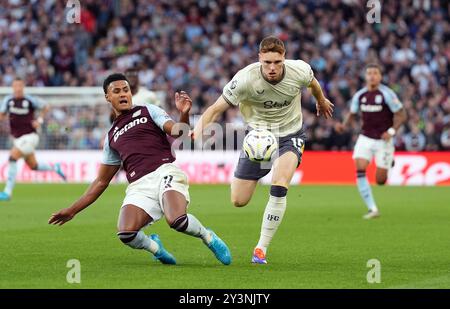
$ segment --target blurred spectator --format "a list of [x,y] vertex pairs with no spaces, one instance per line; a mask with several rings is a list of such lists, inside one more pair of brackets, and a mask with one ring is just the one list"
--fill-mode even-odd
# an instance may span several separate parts
[[426,141],[425,135],[423,134],[417,126],[413,126],[412,130],[406,134],[405,134],[403,138],[405,147],[407,151],[421,151],[425,149]]
[[[99,86],[106,75],[113,71],[124,71],[130,67],[137,67],[142,85],[150,90],[166,92],[166,105],[169,113],[174,110],[172,99],[174,91],[182,89],[192,94],[194,102],[193,113],[200,113],[217,98],[226,82],[242,67],[257,60],[257,45],[262,38],[271,34],[277,35],[287,43],[287,58],[300,58],[311,64],[317,77],[336,107],[335,119],[348,112],[348,102],[355,91],[363,86],[362,74],[364,65],[369,62],[380,61],[385,70],[384,83],[396,91],[409,115],[409,125],[402,130],[406,136],[413,136],[417,126],[427,143],[419,148],[430,150],[448,149],[441,140],[446,140],[444,126],[450,116],[449,89],[450,46],[449,5],[447,0],[426,0],[384,1],[380,23],[369,24],[365,19],[367,12],[366,1],[310,0],[297,1],[215,0],[202,1],[142,0],[82,0],[81,24],[69,24],[66,19],[65,1],[49,0],[3,0],[0,9],[0,85],[9,86],[15,75],[22,75],[30,86]],[[310,139],[306,146],[311,149],[352,149],[358,127],[340,137],[332,131],[333,121],[322,121],[315,116],[313,98],[306,94],[303,99],[305,128]],[[59,136],[60,129],[51,127],[48,136],[53,136],[61,147],[94,147],[96,139],[93,129],[101,122],[86,125],[85,115],[72,115],[77,123],[69,138]],[[223,121],[240,123],[231,111]]]

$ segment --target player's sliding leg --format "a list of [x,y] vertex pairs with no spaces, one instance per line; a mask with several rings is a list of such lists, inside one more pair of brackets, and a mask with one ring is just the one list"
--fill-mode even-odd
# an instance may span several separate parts
[[257,180],[252,180],[242,179],[234,177],[231,184],[231,201],[235,207],[242,207],[248,204],[255,190],[257,184]]
[[146,236],[144,232],[140,230],[154,220],[142,209],[134,205],[129,204],[123,206],[120,212],[118,226],[118,232],[117,234],[120,240],[126,245],[134,249],[142,249],[151,253],[160,261],[164,264],[176,264],[176,260],[163,246],[158,236],[157,235]]
[[25,157],[25,161],[29,167],[31,169],[37,171],[53,171],[59,175],[63,180],[66,180],[66,176],[63,172],[59,163],[57,163],[52,166],[46,163],[38,162],[37,161],[35,157],[34,153],[31,154]]
[[287,195],[288,187],[298,165],[299,157],[294,152],[290,151],[285,153],[275,160],[273,168],[272,185],[271,184],[269,199],[264,212],[259,240],[257,245],[254,250],[252,261],[253,263],[266,264],[266,254],[270,243],[283,219],[287,203]]
[[168,223],[172,229],[182,233],[202,239],[204,243],[214,254],[219,261],[226,265],[231,264],[231,255],[229,250],[225,243],[211,230],[205,228],[195,216],[186,212],[188,202],[183,194],[174,190],[169,190],[164,192],[162,198],[163,202],[164,214]]
[[18,149],[15,147],[13,147],[10,152],[9,163],[8,172],[8,176],[6,184],[3,192],[0,192],[0,201],[6,201],[10,200],[15,185],[17,172],[17,162],[22,156],[22,152]]
[[363,218],[368,219],[375,218],[379,216],[379,212],[375,202],[369,182],[366,175],[366,169],[370,162],[366,159],[356,158],[355,161],[357,173],[357,185],[359,192],[367,207],[369,211]]

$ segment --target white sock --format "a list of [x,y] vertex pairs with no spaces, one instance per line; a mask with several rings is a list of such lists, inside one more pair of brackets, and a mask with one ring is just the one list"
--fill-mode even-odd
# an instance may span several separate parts
[[206,229],[196,217],[191,214],[187,214],[188,225],[186,229],[183,233],[187,234],[192,236],[201,238],[206,244],[210,243],[212,239],[211,233]]
[[55,168],[50,165],[46,163],[38,163],[37,166],[37,170],[40,171],[53,171],[54,169]]
[[378,211],[372,192],[370,185],[366,176],[366,175],[365,171],[358,171],[357,174],[357,185],[359,192],[367,207],[369,211]]
[[270,195],[269,200],[266,206],[263,219],[262,224],[259,242],[256,247],[262,249],[265,255],[270,243],[277,230],[278,226],[280,225],[284,215],[286,208],[287,201],[286,196],[282,197],[277,197]]
[[6,193],[10,196],[12,195],[12,192],[15,185],[17,172],[17,162],[15,161],[11,161],[10,159],[9,163],[8,176],[6,184],[4,191]]
[[136,236],[133,240],[127,243],[127,245],[135,249],[142,249],[150,252],[154,254],[159,250],[159,245],[154,241],[147,236],[144,232],[140,231],[139,231]]

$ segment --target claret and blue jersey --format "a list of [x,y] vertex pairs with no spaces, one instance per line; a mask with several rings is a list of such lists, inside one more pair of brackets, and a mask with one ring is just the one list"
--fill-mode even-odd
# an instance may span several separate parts
[[171,146],[163,129],[164,124],[172,118],[163,110],[153,105],[148,104],[144,106],[137,106],[128,111],[124,112],[115,119],[110,130],[105,138],[102,163],[108,165],[120,165],[122,162],[126,173],[128,181],[131,183],[137,180],[143,176],[154,171],[163,164],[173,162],[176,158],[172,155]]
[[0,106],[0,113],[9,113],[9,118],[11,134],[14,138],[18,138],[23,135],[31,133],[36,131],[32,124],[33,119],[34,121],[34,114],[35,110],[41,110],[45,105],[42,101],[32,96],[26,95],[22,98],[14,98],[11,94],[5,97]]
[[361,111],[362,115],[362,134],[370,138],[376,139],[380,139],[383,132],[387,131],[393,124],[393,114],[399,111],[403,106],[402,104],[394,92],[388,87],[381,84],[377,89],[370,91],[365,87],[356,92],[351,101],[350,112],[355,114]]

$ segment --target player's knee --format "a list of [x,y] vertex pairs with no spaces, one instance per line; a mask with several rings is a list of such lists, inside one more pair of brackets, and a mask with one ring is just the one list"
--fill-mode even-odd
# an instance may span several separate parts
[[170,222],[170,227],[175,230],[179,232],[183,232],[187,229],[189,221],[188,218],[187,214],[183,214],[177,218],[171,223]]
[[278,185],[272,185],[270,191],[270,195],[276,197],[285,197],[287,194],[288,188],[284,186]]
[[117,235],[120,241],[126,245],[132,246],[132,242],[136,237],[138,233],[139,232],[133,231],[121,231],[117,233]]
[[247,205],[249,201],[249,199],[245,199],[237,197],[232,195],[231,197],[231,201],[234,206],[237,207],[243,207]]
[[384,178],[378,178],[376,179],[377,185],[385,185],[387,181],[387,178],[383,177]]
[[37,170],[38,169],[38,165],[36,164],[33,165],[27,164],[31,170]]

